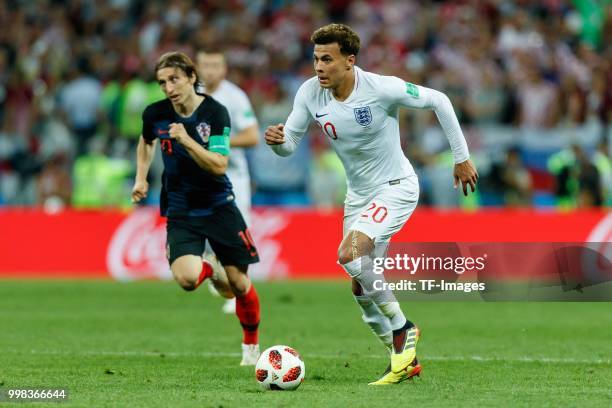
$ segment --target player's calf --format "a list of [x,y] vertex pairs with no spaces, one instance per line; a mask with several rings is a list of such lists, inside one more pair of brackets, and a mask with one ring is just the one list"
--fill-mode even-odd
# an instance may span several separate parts
[[370,295],[376,291],[374,284],[375,281],[383,278],[381,275],[374,273],[371,260],[368,255],[374,250],[374,244],[373,240],[363,233],[358,231],[351,230],[347,233],[340,246],[338,252],[338,261],[350,277],[361,286],[366,295]]
[[212,268],[212,274],[209,281],[210,285],[209,288],[217,294],[227,299],[233,299],[235,296],[229,282],[229,280],[225,269],[214,254],[210,252],[205,252],[203,256],[203,262],[208,262]]
[[[374,250],[373,240],[363,233],[355,230],[350,230],[346,235],[339,249],[339,261],[347,273],[355,281],[353,288],[356,300],[362,309],[364,316],[364,320],[372,329],[386,346],[390,346],[390,330],[399,330],[405,325],[406,319],[393,293],[389,290],[377,290],[375,283],[384,280],[384,275],[374,273],[370,257],[366,256]],[[355,293],[364,293],[359,296]],[[361,286],[361,290],[355,285]],[[370,306],[370,301],[374,303]]]
[[229,285],[232,291],[236,297],[240,297],[246,294],[250,288],[251,284],[250,280],[247,274],[247,266],[242,266],[224,265],[227,274]]
[[243,329],[242,352],[242,358],[241,365],[254,365],[259,357],[258,332],[260,320],[260,306],[258,294],[247,275],[247,266],[237,266],[225,265],[225,269],[227,273],[230,285],[236,296],[236,314]]

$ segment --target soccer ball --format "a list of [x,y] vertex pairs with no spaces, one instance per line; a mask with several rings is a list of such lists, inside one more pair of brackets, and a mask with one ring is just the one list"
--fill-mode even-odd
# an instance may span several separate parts
[[277,345],[267,349],[261,353],[255,367],[256,380],[261,387],[266,390],[293,390],[297,389],[304,379],[305,373],[305,365],[297,351],[290,347],[282,345]]

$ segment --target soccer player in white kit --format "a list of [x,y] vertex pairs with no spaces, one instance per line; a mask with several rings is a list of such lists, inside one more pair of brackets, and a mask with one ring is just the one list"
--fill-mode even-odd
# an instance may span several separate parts
[[[244,149],[253,147],[258,144],[260,138],[258,124],[248,97],[245,92],[236,85],[226,79],[227,67],[224,55],[220,50],[198,50],[195,60],[196,67],[205,87],[205,93],[211,96],[227,108],[230,118],[231,126],[229,162],[226,173],[232,184],[236,203],[247,225],[251,226],[251,183],[249,171]],[[235,313],[235,298],[226,299],[223,309],[225,313],[231,314]]]
[[344,237],[338,250],[338,262],[352,278],[353,293],[362,311],[363,319],[391,353],[390,366],[380,379],[371,385],[395,384],[419,374],[422,368],[416,357],[416,346],[419,336],[418,328],[406,319],[391,291],[374,290],[374,281],[382,278],[371,269],[370,254],[385,248],[392,236],[402,228],[416,207],[419,193],[417,176],[401,149],[397,114],[400,107],[434,110],[450,144],[454,158],[454,185],[462,184],[464,194],[468,195],[468,186],[474,191],[478,175],[470,159],[466,142],[451,104],[447,96],[438,91],[409,83],[397,77],[379,75],[364,71],[354,65],[360,44],[359,36],[349,27],[342,24],[330,24],[315,31],[311,38],[314,45],[314,67],[316,76],[306,81],[297,92],[292,110],[285,124],[267,127],[264,139],[278,155],[286,156],[292,153],[313,119],[320,125],[345,167],[348,189],[345,202],[343,228]]

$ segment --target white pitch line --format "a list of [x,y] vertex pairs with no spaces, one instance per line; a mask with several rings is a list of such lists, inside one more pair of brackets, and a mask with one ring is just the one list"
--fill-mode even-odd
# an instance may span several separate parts
[[[227,357],[240,357],[242,354],[235,352],[174,352],[152,351],[123,351],[101,350],[80,351],[52,350],[32,350],[26,351],[12,349],[14,350],[0,350],[0,354],[8,352],[15,354],[27,353],[37,355],[93,356],[112,356],[159,357],[162,355],[166,357],[197,357],[204,358]],[[428,360],[433,361],[463,361],[486,362],[514,362],[537,363],[560,364],[580,364],[611,365],[612,361],[608,359],[601,359],[597,358],[591,359],[560,358],[550,357],[518,357],[486,356],[473,355],[469,356],[423,356],[419,358],[424,361]],[[383,354],[378,355],[366,354],[361,355],[357,354],[342,355],[336,354],[324,354],[314,353],[312,354],[303,354],[306,359],[310,358],[321,359],[338,359],[357,358],[380,359],[384,358]]]

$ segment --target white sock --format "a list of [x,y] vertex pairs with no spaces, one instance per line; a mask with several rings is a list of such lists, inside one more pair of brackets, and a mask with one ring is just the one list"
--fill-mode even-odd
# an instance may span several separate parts
[[402,329],[407,321],[400,307],[398,302],[385,302],[377,305],[383,314],[389,318],[391,328],[393,331]]
[[349,275],[357,280],[361,285],[363,289],[368,296],[376,305],[380,310],[390,321],[392,330],[400,330],[406,323],[406,319],[393,293],[389,290],[375,290],[374,285],[375,281],[379,280],[385,282],[384,274],[374,274],[371,264],[370,258],[364,256],[343,265],[342,266]]
[[386,316],[382,314],[380,310],[367,295],[354,295],[356,302],[361,307],[363,321],[369,326],[372,331],[390,352],[392,349],[393,336],[390,321]]

